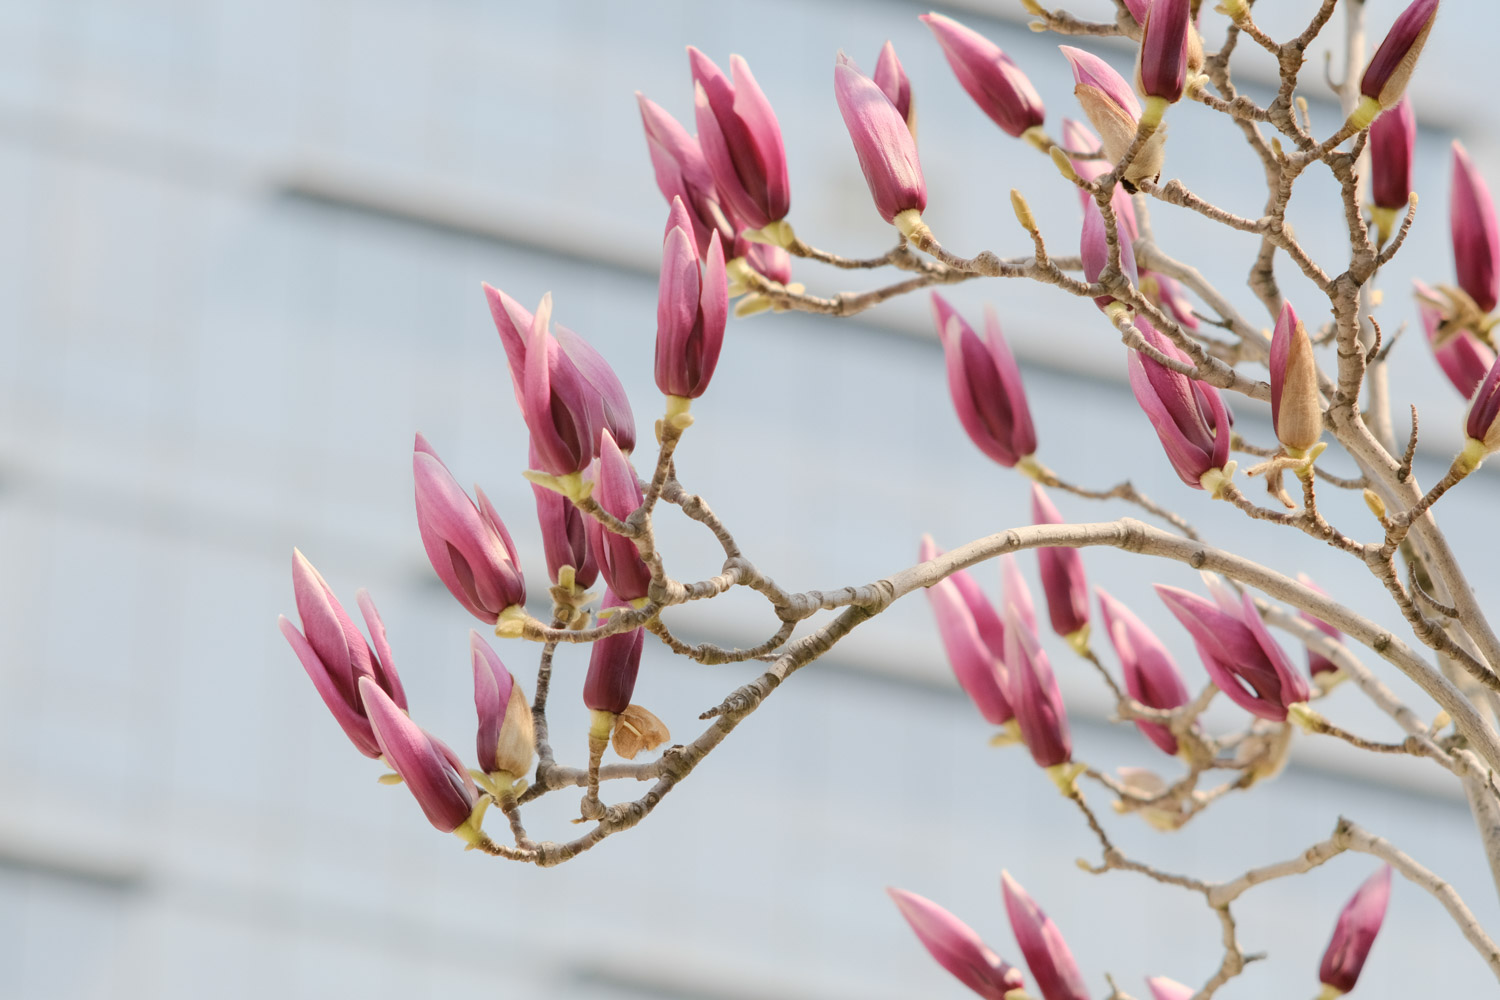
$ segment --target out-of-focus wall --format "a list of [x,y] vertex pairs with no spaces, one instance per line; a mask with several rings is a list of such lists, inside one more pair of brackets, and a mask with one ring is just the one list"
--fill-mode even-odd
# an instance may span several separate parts
[[[891,2],[636,3],[70,2],[0,2],[0,850],[0,996],[21,998],[408,997],[491,991],[543,998],[964,996],[912,939],[881,890],[896,884],[943,901],[1014,959],[997,885],[1007,867],[1052,911],[1101,996],[1105,970],[1139,994],[1142,973],[1202,982],[1217,962],[1218,924],[1196,899],[1119,874],[1096,880],[1071,864],[1097,852],[1076,814],[1019,752],[986,749],[987,730],[951,682],[921,598],[898,605],[788,684],[638,829],[553,872],[463,853],[342,739],[273,624],[291,608],[289,551],[300,545],[347,603],[361,584],[379,601],[417,719],[464,752],[472,731],[464,614],[433,579],[414,531],[407,451],[420,428],[463,482],[480,481],[511,525],[542,592],[522,429],[478,283],[488,279],[528,303],[551,289],[558,319],[598,344],[626,382],[644,428],[660,406],[651,380],[656,258],[662,219],[631,92],[638,89],[690,120],[685,44],[748,57],[785,127],[799,233],[850,255],[881,251],[892,239],[871,208],[830,93],[833,53],[841,46],[867,66],[892,37],[916,87],[933,227],[954,248],[1025,252],[1005,198],[1020,186],[1060,253],[1077,237],[1077,204],[1046,160],[1002,136],[962,95],[911,3]],[[1027,519],[1025,485],[977,455],[954,421],[922,298],[847,321],[768,315],[732,324],[719,373],[678,460],[684,482],[710,499],[760,566],[796,588],[864,582],[911,563],[923,530],[950,545]],[[1091,306],[1021,285],[953,288],[969,315],[993,300],[1025,366],[1046,462],[1094,486],[1126,477],[1186,510],[1205,532],[1379,609],[1379,589],[1309,546],[1182,493],[1122,382],[1122,352]],[[1116,821],[1125,850],[1212,879],[1291,855],[1327,833],[1341,810],[1448,876],[1492,926],[1499,914],[1465,808],[1418,765],[1384,776],[1352,752],[1296,762],[1275,788],[1222,805],[1170,838]],[[1273,953],[1226,996],[1308,995],[1337,908],[1373,865],[1354,857],[1248,896],[1240,913],[1244,947]],[[1423,218],[1387,287],[1396,318],[1412,321],[1405,280],[1446,277],[1444,128],[1460,126],[1486,163],[1495,121],[1451,116],[1443,65],[1476,65],[1483,32],[1445,13],[1417,85]],[[1431,899],[1399,883],[1365,994],[1477,996],[1488,976]],[[1169,172],[1252,215],[1259,181],[1222,123],[1186,107],[1174,113]],[[747,669],[683,664],[650,649],[637,694],[684,739]],[[1084,666],[1053,645],[1085,760],[1170,768],[1134,731],[1104,726],[1107,708]],[[1398,346],[1397,399],[1422,406],[1428,481],[1457,435],[1461,408],[1413,334]],[[1202,670],[1146,584],[1196,585],[1187,569],[1091,551],[1089,572],[1168,636],[1194,683]],[[1152,222],[1169,252],[1196,258],[1235,295],[1251,249],[1157,207]],[[1072,111],[1066,70],[1050,39],[964,11],[1032,73],[1056,119]],[[763,606],[736,598],[680,615],[685,634],[750,643],[774,625]],[[565,758],[583,755],[582,650],[560,654],[552,733]],[[690,578],[716,570],[712,541],[686,525],[663,526],[674,572]],[[1456,530],[1484,530],[1496,485],[1482,474],[1443,503]],[[1328,713],[1378,739],[1394,731],[1345,691]],[[536,811],[534,834],[565,838],[572,796],[559,793]],[[1338,217],[1307,211],[1297,219],[1308,244],[1336,253]],[[529,691],[532,651],[515,641],[498,648]],[[825,293],[847,278],[798,262],[798,279]],[[1480,562],[1473,578],[1482,595],[1500,594],[1500,573]],[[1070,519],[1126,514],[1057,498]],[[1243,404],[1239,426],[1268,441],[1263,413]],[[1371,23],[1387,24],[1397,4],[1370,0]],[[1329,501],[1332,512],[1361,525],[1362,506]]]

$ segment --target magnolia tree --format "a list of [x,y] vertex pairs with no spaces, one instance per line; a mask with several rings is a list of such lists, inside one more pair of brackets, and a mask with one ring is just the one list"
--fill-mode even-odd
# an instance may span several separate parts
[[[1003,130],[1049,158],[1084,210],[1080,235],[1042,232],[1020,193],[1011,193],[1027,252],[959,257],[923,221],[926,193],[913,126],[912,88],[889,42],[869,75],[839,53],[832,89],[878,212],[898,233],[893,249],[866,260],[814,249],[793,232],[783,138],[772,107],[742,58],[731,56],[729,73],[689,48],[697,136],[644,96],[638,99],[652,166],[669,209],[662,249],[654,372],[665,406],[644,449],[620,380],[582,337],[552,322],[548,297],[532,312],[497,288],[484,287],[530,439],[530,469],[550,582],[550,622],[529,614],[521,560],[500,514],[479,489],[471,500],[421,435],[413,453],[417,526],[435,572],[460,604],[504,640],[510,661],[539,652],[532,700],[481,633],[470,633],[478,736],[468,761],[413,720],[374,603],[360,591],[367,642],[313,566],[297,552],[292,572],[300,626],[280,625],[330,711],[358,750],[392,769],[381,780],[406,785],[433,826],[494,857],[556,866],[637,825],[784,682],[895,601],[924,588],[956,679],[1003,743],[1019,743],[1078,810],[1100,846],[1092,871],[1129,870],[1200,896],[1222,926],[1222,958],[1212,977],[1197,987],[1147,978],[1155,1000],[1211,996],[1245,968],[1233,907],[1246,891],[1354,852],[1372,856],[1373,874],[1338,916],[1319,973],[1325,999],[1352,990],[1384,916],[1393,872],[1436,897],[1462,935],[1500,976],[1500,951],[1453,889],[1422,861],[1348,819],[1296,857],[1218,883],[1160,870],[1117,849],[1095,803],[1101,795],[1130,821],[1176,830],[1217,801],[1276,775],[1297,730],[1379,754],[1417,757],[1463,789],[1499,883],[1500,644],[1433,509],[1500,445],[1500,373],[1492,330],[1500,285],[1500,228],[1485,184],[1455,144],[1451,206],[1456,281],[1416,289],[1430,348],[1467,405],[1464,446],[1443,477],[1425,491],[1411,471],[1418,425],[1397,440],[1374,286],[1415,220],[1409,180],[1416,124],[1403,92],[1438,13],[1439,0],[1414,0],[1365,62],[1362,2],[1345,0],[1343,121],[1328,134],[1315,128],[1297,89],[1305,55],[1341,4],[1323,0],[1300,35],[1278,41],[1258,27],[1246,0],[1199,12],[1200,0],[1118,0],[1113,21],[1090,22],[1022,0],[1038,31],[1127,38],[1138,51],[1133,83],[1090,52],[1065,44],[1050,73],[1072,72],[1083,117],[1051,131],[1040,98],[1020,68],[984,36],[942,15],[921,17],[967,94]],[[1132,390],[1183,486],[1339,551],[1385,586],[1391,605],[1357,612],[1312,584],[1203,541],[1184,517],[1125,483],[1103,491],[1084,490],[1042,464],[1020,372],[990,312],[982,335],[937,293],[929,293],[956,416],[982,455],[1031,479],[1032,521],[944,552],[924,538],[918,563],[869,583],[796,593],[777,584],[677,474],[673,456],[694,442],[692,401],[709,390],[728,318],[774,309],[849,316],[895,296],[980,278],[1029,279],[1093,301],[1124,346]],[[1008,872],[1002,895],[1030,980],[936,902],[893,888],[894,903],[937,962],[983,998],[1082,1000],[1091,993],[1055,924]],[[1265,170],[1265,206],[1258,218],[1234,215],[1164,175],[1170,108],[1186,99],[1223,115]],[[1073,759],[1066,711],[1041,637],[1047,627],[1097,670],[1119,717],[1172,759],[1163,771],[1094,769]],[[755,665],[689,742],[669,745],[668,726],[631,699],[646,637],[700,663]],[[1259,322],[1153,240],[1146,209],[1155,201],[1259,238],[1247,283],[1265,313]],[[685,643],[672,632],[670,608],[749,588],[767,601],[767,638],[750,648]],[[1097,545],[1185,563],[1204,572],[1204,594],[1171,587],[1091,600],[1080,550]],[[1285,221],[1299,178],[1324,171],[1336,182],[1348,254],[1316,261]],[[547,720],[554,652],[563,643],[593,645],[581,696],[592,714],[588,733],[567,733],[578,763],[559,762]],[[656,517],[671,507],[712,534],[725,554],[719,575],[685,582],[657,546]],[[874,290],[816,298],[791,281],[792,256],[842,269],[896,269],[906,276]],[[1329,722],[1319,703],[1336,694],[1369,700],[1407,734],[1400,743],[1379,743]],[[1129,606],[1160,599],[1193,640],[1206,678],[1183,671]],[[537,840],[524,823],[529,802],[580,788],[578,836]],[[1157,522],[1064,523],[1046,491],[1128,502]],[[1237,49],[1264,48],[1280,66],[1280,88],[1264,106],[1237,92],[1231,71]],[[1252,442],[1234,432],[1228,397],[1269,401],[1277,441]],[[1299,302],[1300,314],[1332,317],[1311,331],[1278,286],[1277,266],[1298,270],[1327,302]],[[1318,505],[1321,489],[1359,491],[1372,516],[1336,525]],[[1045,629],[1011,553],[1037,549],[1045,598]],[[1404,705],[1370,665],[1377,658],[1409,677],[1433,704]],[[998,607],[965,570],[996,557],[1004,562]],[[1221,693],[1239,711],[1238,727],[1209,726],[1203,713]],[[1318,462],[1332,445],[1359,469],[1352,479],[1329,474]],[[1206,52],[1199,24],[1218,17],[1223,46]],[[484,828],[490,805],[509,822],[504,838]],[[1235,451],[1258,460],[1236,483]],[[1305,670],[1281,643],[1307,648]]]

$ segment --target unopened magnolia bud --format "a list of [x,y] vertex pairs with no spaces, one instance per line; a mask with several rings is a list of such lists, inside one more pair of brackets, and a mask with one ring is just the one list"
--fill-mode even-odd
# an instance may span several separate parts
[[1500,299],[1500,227],[1492,197],[1481,175],[1475,168],[1462,144],[1454,141],[1450,209],[1450,227],[1457,283],[1481,312],[1487,313],[1495,309]]
[[1270,363],[1273,421],[1277,436],[1292,457],[1301,459],[1317,443],[1322,433],[1322,413],[1317,382],[1318,371],[1307,332],[1289,302],[1284,302],[1272,339]]
[[1159,98],[1173,104],[1181,99],[1187,74],[1190,42],[1193,32],[1190,0],[1152,0],[1146,12],[1136,65],[1136,85],[1142,96]]
[[926,190],[914,139],[902,112],[876,82],[862,74],[850,59],[840,51],[835,64],[835,96],[878,212],[889,223],[903,212],[914,211],[919,214],[926,206]]
[[1468,439],[1458,461],[1465,473],[1476,469],[1485,456],[1500,450],[1500,360],[1497,360],[1477,389],[1470,403],[1465,427]]
[[1010,136],[1020,137],[1043,124],[1045,113],[1042,100],[1026,76],[1005,53],[983,36],[943,15],[932,13],[919,17],[932,31],[961,86],[988,116]]
[[[1059,47],[1072,66],[1075,78],[1075,94],[1081,106],[1101,137],[1106,158],[1117,165],[1133,145],[1144,112],[1130,87],[1120,75],[1101,58],[1068,45]],[[1165,132],[1157,131],[1144,142],[1124,174],[1124,181],[1130,185],[1159,175],[1163,166]],[[1159,115],[1161,108],[1156,106],[1154,114]]]
[[478,763],[483,772],[513,781],[520,778],[529,771],[535,748],[533,718],[522,689],[492,649],[477,632],[471,630],[471,655],[478,726],[476,742]]
[[1365,489],[1362,495],[1367,506],[1377,519],[1384,519],[1387,514],[1387,508],[1382,498],[1371,489]]
[[1361,102],[1350,117],[1350,122],[1358,128],[1367,128],[1380,112],[1395,105],[1402,97],[1437,14],[1439,0],[1415,0],[1398,17],[1368,65],[1361,81]]
[[1326,988],[1325,995],[1338,996],[1353,990],[1384,919],[1390,894],[1391,868],[1385,864],[1360,886],[1338,917],[1334,931],[1320,965],[1319,978]]

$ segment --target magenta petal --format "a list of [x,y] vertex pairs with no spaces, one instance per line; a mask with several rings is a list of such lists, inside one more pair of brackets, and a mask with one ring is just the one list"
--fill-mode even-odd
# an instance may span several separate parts
[[[559,572],[563,566],[573,566],[575,573],[575,586],[583,590],[591,586],[597,577],[597,565],[587,539],[586,518],[570,501],[553,490],[532,484],[550,579],[556,585],[559,580]],[[533,467],[538,464],[533,451],[531,462]]]
[[1076,47],[1063,45],[1059,47],[1071,65],[1077,85],[1095,87],[1133,119],[1139,119],[1142,113],[1140,105],[1129,84],[1103,59]]
[[[926,592],[950,666],[956,679],[988,723],[1001,726],[1015,715],[1002,692],[999,657],[1003,653],[1003,630],[988,637],[982,634],[972,604],[960,587],[959,578],[968,576],[961,571],[927,588]],[[940,554],[929,536],[924,536],[919,556],[924,563]],[[1002,649],[991,648],[988,638],[1001,640]],[[979,590],[972,580],[968,580],[975,592]],[[992,628],[1000,629],[996,618]],[[993,609],[989,609],[989,616],[994,617]],[[987,606],[979,593],[979,601]]]
[[1285,370],[1298,320],[1290,301],[1283,301],[1283,305],[1274,328],[1269,361],[1269,370],[1271,377],[1271,404],[1273,420],[1273,426],[1279,426],[1280,409],[1284,384]]
[[839,53],[835,67],[835,97],[878,212],[887,223],[892,222],[897,214],[910,210],[921,212],[926,206],[926,190],[914,140],[903,116],[877,84],[861,73],[843,53]]
[[420,433],[416,439],[413,460],[418,527],[429,559],[436,573],[456,599],[479,619],[493,625],[504,608],[525,602],[525,587],[511,539],[485,496],[479,494],[484,513],[463,491]]
[[1145,980],[1152,993],[1153,1000],[1190,1000],[1196,994],[1196,990],[1170,979],[1163,977],[1149,977]]
[[1014,712],[1023,739],[1035,762],[1043,768],[1068,762],[1071,758],[1071,741],[1064,703],[1048,660],[1032,631],[1023,624],[1014,605],[1007,605],[1004,611],[1005,647],[1003,691]]
[[1388,99],[1393,101],[1400,93],[1385,94],[1388,85],[1393,83],[1404,89],[1405,79],[1410,73],[1409,57],[1415,47],[1418,53],[1439,7],[1439,0],[1415,0],[1399,15],[1371,59],[1361,79],[1361,94],[1384,102]]
[[1455,140],[1453,144],[1453,164],[1450,209],[1450,223],[1456,275],[1459,285],[1485,313],[1495,310],[1500,289],[1500,227],[1491,195],[1482,177],[1475,169],[1462,145]]
[[360,675],[368,672],[358,655],[366,643],[358,634],[321,576],[299,550],[293,549],[293,587],[298,612],[307,641],[344,697],[352,702],[357,697],[356,686]]
[[[1182,706],[1189,701],[1189,694],[1174,661],[1159,639],[1126,606],[1096,586],[1104,626],[1120,660],[1127,691],[1132,698],[1148,707],[1167,710]],[[1179,748],[1177,739],[1165,724],[1136,719],[1136,724],[1142,733],[1164,752],[1175,756]]]
[[[594,642],[583,690],[583,701],[590,710],[611,712],[617,714],[624,711],[630,703],[643,649],[644,628],[637,628],[606,636]],[[607,590],[601,604],[602,609],[628,608],[628,604],[611,590]]]
[[1371,194],[1373,204],[1383,208],[1401,210],[1407,207],[1411,191],[1411,173],[1416,135],[1416,124],[1409,97],[1404,96],[1396,105],[1376,118],[1369,131]]
[[910,129],[914,126],[912,94],[909,80],[897,56],[892,44],[888,39],[880,51],[873,75],[873,80],[895,107]]
[[681,198],[692,220],[692,230],[700,255],[707,252],[710,237],[716,231],[725,242],[734,239],[736,232],[719,200],[713,177],[697,140],[661,107],[636,93],[658,188],[669,203],[675,198]]
[[789,209],[789,186],[785,154],[780,127],[770,103],[758,85],[745,60],[737,55],[730,55],[730,65],[734,83],[734,111],[744,123],[753,139],[763,175],[764,195],[769,221],[775,221],[784,217]]
[[1045,112],[1041,98],[1027,77],[1000,48],[973,30],[946,16],[932,13],[919,16],[933,33],[961,86],[987,116],[1009,135],[1019,138],[1027,129],[1043,124]]
[[1017,941],[1043,1000],[1090,1000],[1082,975],[1058,928],[1008,872],[1002,871],[1002,886],[1008,916]]
[[1353,989],[1367,959],[1369,952],[1380,929],[1387,909],[1391,884],[1391,867],[1384,865],[1362,884],[1340,914],[1331,939],[1320,964],[1319,981],[1347,993]]
[[[1065,547],[1042,547],[1037,549],[1040,572],[1053,630],[1060,636],[1066,637],[1089,625],[1088,591],[1081,555],[1077,549]],[[1061,524],[1064,519],[1039,485],[1032,484],[1032,516],[1034,524]]]
[[1171,103],[1181,99],[1186,79],[1189,39],[1192,28],[1191,0],[1151,0],[1139,50],[1137,69],[1137,81],[1143,95],[1158,97]]
[[375,655],[374,676],[381,688],[387,692],[398,706],[404,710],[407,708],[407,700],[393,661],[392,654],[381,619],[371,597],[366,589],[362,588],[356,591],[356,600],[373,642]]
[[408,718],[372,680],[365,678],[360,683],[360,693],[385,760],[400,775],[434,827],[444,832],[452,832],[467,822],[477,802],[478,792],[461,761],[446,745],[429,735]]
[[1236,704],[1259,717],[1275,721],[1285,721],[1287,704],[1307,698],[1304,684],[1301,698],[1284,699],[1284,670],[1266,657],[1266,651],[1251,628],[1238,616],[1196,595],[1178,588],[1157,584],[1154,589],[1192,637],[1210,679]]
[[1500,415],[1500,360],[1497,360],[1476,390],[1470,404],[1466,420],[1466,430],[1469,437],[1484,442],[1488,445],[1488,440]]
[[737,56],[731,57],[731,68],[735,78],[733,84],[699,49],[688,48],[695,88],[695,109],[701,148],[720,195],[739,224],[757,229],[784,217],[790,205],[784,149],[775,116],[744,61]]
[[977,447],[1001,465],[1010,467],[1036,450],[1036,436],[1018,369],[1000,333],[998,323],[987,318],[988,343],[982,341],[942,297],[934,292],[932,299],[938,335],[944,348],[950,393],[961,424]]
[[295,652],[325,705],[348,737],[360,752],[369,757],[378,758],[381,753],[367,719],[351,703],[340,690],[309,643],[284,615],[278,619],[279,628]]
[[1030,590],[1020,569],[1019,562],[1013,553],[1008,553],[1000,557],[1000,562],[1002,585],[1002,608],[1014,607],[1026,628],[1034,635],[1038,633],[1038,623],[1033,599]]
[[900,889],[888,888],[888,893],[922,944],[942,967],[984,1000],[1004,1000],[1006,993],[1023,988],[1024,981],[1019,971],[999,958],[972,929],[950,913],[928,899]]
[[514,683],[513,678],[494,651],[476,631],[470,630],[470,644],[474,683],[474,697],[478,721],[476,740],[477,757],[480,769],[488,773],[500,770],[496,756],[506,712]]
[[1301,673],[1294,669],[1285,652],[1270,634],[1254,604],[1249,594],[1245,592],[1242,596],[1242,612],[1241,619],[1253,636],[1263,652],[1264,658],[1274,670],[1278,680],[1280,702],[1284,710],[1294,704],[1307,701],[1310,696],[1309,686]]
[[[649,570],[632,540],[608,531],[591,517],[587,523],[589,542],[599,564],[600,571],[609,587],[624,601],[631,602],[647,596],[651,579]],[[595,484],[594,498],[605,511],[623,521],[643,503],[643,496],[634,471],[607,430],[602,437],[600,455],[593,473]]]
[[[1098,152],[1102,145],[1096,134],[1088,127],[1072,119],[1063,119],[1063,144],[1067,150],[1084,153]],[[1070,160],[1073,169],[1084,180],[1091,181],[1110,172],[1113,167],[1104,160],[1099,158]],[[1093,197],[1088,192],[1080,187],[1077,191],[1081,207],[1086,210]],[[1130,223],[1132,237],[1135,237],[1133,205]]]
[[563,355],[589,388],[588,403],[591,412],[597,412],[592,424],[595,434],[590,440],[590,448],[597,449],[597,431],[601,428],[608,429],[621,449],[627,452],[633,451],[636,443],[635,423],[625,390],[617,375],[599,352],[583,338],[571,330],[560,325],[555,328],[555,339]]
[[658,385],[665,394],[686,395],[683,390],[688,381],[685,370],[688,344],[698,318],[700,295],[700,275],[697,255],[687,235],[680,229],[673,229],[668,234],[664,243],[658,295],[656,373]]
[[[1109,264],[1109,254],[1107,225],[1097,203],[1090,198],[1085,204],[1080,249],[1085,277],[1090,282],[1096,282]],[[1116,219],[1116,230],[1120,248],[1120,270],[1132,287],[1139,287],[1140,281],[1131,232],[1135,224],[1133,208],[1129,208],[1129,196],[1118,186],[1111,198],[1111,207]],[[1104,308],[1114,301],[1112,296],[1104,295],[1095,298],[1097,306]],[[1128,217],[1130,221],[1128,226],[1124,220]]]
[[1428,302],[1436,294],[1421,281],[1414,281],[1413,285],[1418,297],[1418,309],[1427,340],[1441,369],[1464,399],[1470,399],[1496,359],[1495,352],[1487,345],[1481,342],[1468,330],[1460,330],[1439,347],[1435,342],[1442,321],[1442,310]]
[[493,321],[502,342],[518,406],[524,408],[522,385],[525,370],[526,340],[533,318],[527,310],[504,292],[484,283],[482,287],[487,299]]
[[[1335,673],[1339,668],[1327,657],[1315,652],[1309,647],[1308,654],[1309,674],[1315,677],[1321,673]],[[1335,627],[1302,610],[1299,615],[1302,619],[1315,627],[1334,640],[1342,642],[1342,633]],[[1304,573],[1298,573],[1297,578],[1300,583],[1319,594],[1326,596],[1326,592]]]

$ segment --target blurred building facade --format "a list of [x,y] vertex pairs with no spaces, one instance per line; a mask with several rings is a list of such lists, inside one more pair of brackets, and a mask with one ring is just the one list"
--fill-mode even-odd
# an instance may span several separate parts
[[[1106,970],[1139,995],[1143,973],[1201,983],[1218,963],[1218,924],[1197,899],[1122,874],[1092,878],[1071,862],[1097,853],[1077,815],[1019,752],[988,750],[986,727],[951,683],[923,600],[907,599],[785,686],[639,828],[552,872],[463,853],[342,739],[273,624],[291,608],[290,549],[300,545],[346,602],[367,585],[381,607],[416,718],[464,752],[472,729],[465,614],[431,577],[414,529],[407,450],[421,429],[463,482],[480,481],[507,519],[540,582],[523,432],[478,283],[489,280],[528,304],[552,290],[558,320],[594,341],[622,375],[644,429],[660,405],[650,375],[662,219],[631,92],[639,89],[689,123],[692,102],[683,44],[746,56],[782,118],[792,171],[794,224],[809,242],[855,256],[880,252],[892,238],[870,206],[830,90],[837,48],[868,65],[889,36],[914,80],[934,230],[960,251],[1024,252],[1007,193],[1022,188],[1060,254],[1077,238],[1078,207],[1047,161],[1003,136],[968,102],[909,2],[767,0],[754,5],[246,0],[0,0],[0,853],[0,996],[21,998],[412,997],[491,991],[547,999],[960,996],[883,898],[889,883],[941,900],[1014,959],[998,892],[999,870],[1012,871],[1055,917],[1101,996]],[[863,583],[911,563],[922,531],[950,546],[1028,519],[1025,484],[977,455],[953,419],[924,298],[842,322],[789,314],[733,322],[716,382],[678,459],[683,482],[710,499],[760,567],[797,589]],[[951,290],[969,316],[992,300],[1025,368],[1047,463],[1091,486],[1130,477],[1223,539],[1380,609],[1381,593],[1328,555],[1181,492],[1124,385],[1121,350],[1090,304],[993,282]],[[1500,916],[1466,809],[1421,767],[1387,769],[1335,751],[1319,762],[1301,754],[1275,788],[1230,801],[1168,838],[1117,820],[1120,846],[1164,867],[1218,879],[1301,851],[1347,814],[1449,877],[1490,927]],[[1357,856],[1248,895],[1240,914],[1244,948],[1272,953],[1224,997],[1309,995],[1338,906],[1374,866]],[[1431,899],[1400,883],[1362,996],[1482,995],[1490,977]],[[1253,215],[1259,170],[1229,155],[1233,130],[1187,107],[1169,154],[1188,186]],[[637,696],[685,739],[748,669],[683,664],[650,649]],[[1457,129],[1492,173],[1494,120],[1443,119],[1458,84],[1427,71],[1414,90],[1424,131],[1416,179],[1426,206],[1445,203],[1446,142]],[[1051,651],[1075,709],[1079,755],[1102,765],[1166,766],[1134,731],[1113,726],[1085,668],[1058,643]],[[1463,412],[1413,333],[1399,347],[1396,400],[1421,406],[1427,445],[1417,471],[1434,480]],[[1153,580],[1196,585],[1186,568],[1091,551],[1089,572],[1168,636],[1193,683],[1203,677],[1190,648],[1148,591]],[[1063,61],[1001,3],[951,11],[999,41],[1034,78],[1056,121],[1073,106]],[[1250,250],[1156,208],[1157,236],[1240,296]],[[1414,274],[1441,281],[1449,265],[1441,210],[1427,210],[1386,289],[1395,317],[1416,321],[1404,289]],[[775,625],[763,606],[735,597],[681,616],[684,634],[749,644]],[[583,756],[585,714],[576,697],[587,653],[560,654],[552,733],[564,759]],[[1483,533],[1497,486],[1483,474],[1443,502],[1453,531]],[[662,527],[674,574],[714,573],[713,540],[675,522]],[[1482,37],[1450,17],[1434,33],[1430,61],[1473,66]],[[1317,251],[1336,255],[1339,223],[1310,196],[1298,229]],[[1346,691],[1329,713],[1377,739],[1395,733]],[[572,797],[560,793],[531,822],[534,835],[566,838]],[[797,279],[829,293],[846,277],[798,262]],[[1127,514],[1057,497],[1065,515],[1083,521]],[[530,691],[530,651],[510,642],[500,653]],[[1240,425],[1267,440],[1264,415],[1243,404]],[[1477,565],[1480,594],[1500,594],[1500,572]],[[1371,23],[1388,24],[1398,5],[1370,0]]]

